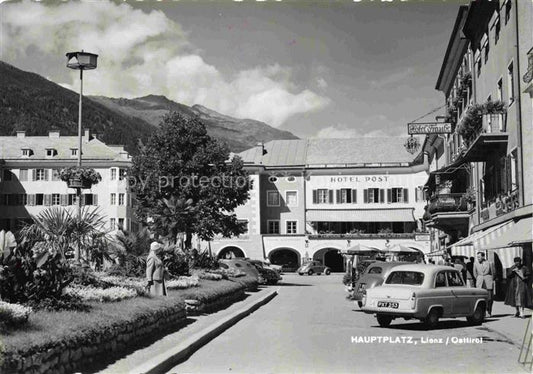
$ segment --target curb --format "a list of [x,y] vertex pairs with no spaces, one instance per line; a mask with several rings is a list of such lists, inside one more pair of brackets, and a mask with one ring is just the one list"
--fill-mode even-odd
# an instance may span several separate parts
[[232,314],[222,319],[214,324],[191,336],[178,345],[156,356],[135,369],[132,373],[154,374],[165,373],[173,367],[182,362],[200,348],[245,317],[252,313],[273,299],[278,293],[279,289],[270,292],[252,304],[243,307]]

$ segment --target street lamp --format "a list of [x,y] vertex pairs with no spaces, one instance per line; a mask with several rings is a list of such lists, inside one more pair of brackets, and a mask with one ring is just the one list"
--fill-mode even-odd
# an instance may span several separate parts
[[[67,61],[67,67],[76,70],[80,70],[80,84],[78,130],[78,167],[81,168],[82,164],[82,107],[83,85],[83,70],[89,70],[96,69],[97,65],[97,59],[98,55],[82,51],[80,52],[70,52],[66,53]],[[81,194],[82,186],[76,187],[78,211],[78,219],[81,219]],[[78,244],[75,255],[75,260],[79,262],[80,256],[80,242]]]

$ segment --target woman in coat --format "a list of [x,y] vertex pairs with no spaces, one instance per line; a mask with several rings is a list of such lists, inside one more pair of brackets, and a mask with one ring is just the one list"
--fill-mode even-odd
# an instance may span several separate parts
[[514,306],[516,309],[515,317],[524,317],[524,307],[530,307],[532,303],[532,299],[531,290],[528,286],[528,281],[530,273],[527,267],[523,265],[520,257],[514,257],[514,264],[508,271],[507,277],[508,285],[505,302],[506,305]]
[[159,256],[163,248],[161,244],[157,242],[152,242],[150,248],[150,252],[147,258],[146,267],[147,288],[149,288],[150,295],[155,296],[166,296],[167,292],[165,284],[165,275],[166,271],[162,260]]

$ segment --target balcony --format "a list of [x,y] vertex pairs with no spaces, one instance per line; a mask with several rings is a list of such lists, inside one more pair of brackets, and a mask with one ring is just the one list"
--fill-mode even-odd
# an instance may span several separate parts
[[336,239],[350,239],[348,240],[356,239],[360,240],[365,239],[414,239],[417,233],[386,233],[354,233],[336,234],[332,233],[324,234],[312,234],[308,235],[308,240],[320,240],[329,239],[327,240]]
[[519,198],[518,189],[512,192],[507,194],[501,194],[491,200],[487,203],[482,204],[482,208],[480,212],[479,222],[480,224],[512,211],[513,211],[519,207]]
[[469,206],[463,198],[464,193],[450,193],[448,194],[438,194],[431,198],[429,203],[426,208],[426,213],[423,218],[427,221],[428,227],[434,227],[448,233],[456,231],[467,232],[469,217]]

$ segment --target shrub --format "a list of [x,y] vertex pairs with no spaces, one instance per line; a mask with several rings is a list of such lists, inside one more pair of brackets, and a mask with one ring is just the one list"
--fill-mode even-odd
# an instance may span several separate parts
[[72,287],[67,287],[65,290],[65,294],[72,296],[78,296],[81,300],[86,301],[113,302],[135,297],[137,296],[137,292],[131,288],[113,286],[106,289],[97,288],[89,286],[76,286]]
[[189,262],[187,256],[182,252],[172,245],[171,247],[165,248],[162,255],[165,266],[169,273],[174,276],[187,275],[189,274]]
[[23,306],[23,305],[8,303],[0,300],[0,322],[9,325],[20,325],[26,323],[32,310],[30,307]]
[[227,279],[231,277],[235,278],[237,277],[241,277],[246,275],[247,274],[239,270],[230,268],[228,269],[224,269],[220,268],[218,269],[210,270],[210,273],[218,274],[222,275],[224,279]]
[[172,279],[168,281],[165,282],[167,289],[185,289],[199,286],[199,278],[196,276],[192,276],[190,277],[179,277],[179,279]]

